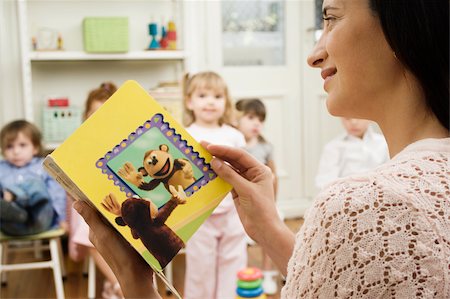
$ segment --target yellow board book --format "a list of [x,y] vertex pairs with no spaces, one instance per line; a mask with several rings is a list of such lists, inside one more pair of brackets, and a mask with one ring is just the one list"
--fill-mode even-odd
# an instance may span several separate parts
[[231,190],[231,186],[217,176],[210,167],[211,155],[198,143],[135,81],[127,81],[122,87],[51,154],[44,161],[44,167],[75,199],[84,200],[95,206],[124,237],[136,249],[177,296],[177,292],[165,279],[162,269],[166,266],[225,196]]

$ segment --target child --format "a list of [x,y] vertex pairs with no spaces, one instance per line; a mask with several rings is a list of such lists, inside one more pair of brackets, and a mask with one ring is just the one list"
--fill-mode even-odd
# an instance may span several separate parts
[[16,120],[4,126],[0,133],[1,151],[5,160],[0,161],[0,230],[8,235],[21,236],[35,234],[46,231],[59,225],[66,230],[66,194],[63,188],[46,173],[42,167],[43,159],[38,157],[42,148],[40,131],[36,126],[24,120]]
[[[260,162],[266,165],[272,170],[275,195],[277,191],[277,180],[275,164],[273,158],[273,146],[265,140],[261,133],[266,116],[266,109],[264,103],[258,99],[244,99],[238,101],[235,106],[238,112],[237,119],[237,127],[244,135],[246,142],[246,150],[250,153]],[[278,271],[273,270],[272,264],[270,258],[263,252],[262,268],[264,277],[263,280],[263,288],[265,293],[269,295],[274,295],[277,291],[276,275],[278,275]]]
[[342,122],[346,132],[326,144],[322,153],[316,178],[316,185],[319,189],[339,178],[345,177],[354,174],[358,174],[372,169],[388,160],[389,156],[387,145],[384,137],[380,134],[374,132],[370,126],[370,121],[361,119],[341,118]]
[[[89,227],[81,216],[71,207],[69,253],[72,259],[76,261],[80,261],[86,257],[88,253],[93,257],[97,266],[106,278],[102,294],[102,298],[122,298],[123,296],[116,278],[107,264],[89,240]],[[90,91],[86,100],[84,114],[84,118],[85,120],[91,116],[108,99],[117,89],[116,85],[110,82],[103,83],[97,88]]]
[[[207,298],[211,299],[218,298],[234,298],[236,286],[235,278],[237,272],[246,266],[247,260],[246,235],[241,224],[231,196],[230,194],[222,201],[212,214],[186,244],[186,277],[184,293],[184,298],[188,299]],[[190,126],[186,129],[196,140],[238,147],[245,147],[244,137],[240,132],[229,125],[232,111],[232,106],[227,87],[223,79],[217,74],[213,72],[202,72],[190,77],[186,74],[184,87],[185,125]]]

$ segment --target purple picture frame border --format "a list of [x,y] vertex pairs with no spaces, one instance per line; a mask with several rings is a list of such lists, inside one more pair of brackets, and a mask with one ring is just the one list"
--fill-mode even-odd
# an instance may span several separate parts
[[210,181],[217,177],[216,173],[212,169],[209,163],[206,163],[204,158],[200,156],[200,154],[194,150],[193,146],[189,145],[187,141],[179,134],[176,131],[169,123],[164,120],[164,116],[159,113],[154,115],[151,119],[147,121],[128,136],[128,138],[123,140],[96,162],[96,167],[100,169],[103,174],[107,175],[108,179],[112,180],[116,186],[120,187],[121,191],[126,193],[127,197],[131,197],[134,195],[138,195],[126,184],[122,180],[122,179],[107,166],[108,161],[114,158],[120,154],[143,134],[154,127],[158,128],[165,138],[181,152],[182,152],[185,157],[202,172],[203,176],[198,179],[190,186],[185,191],[188,197],[199,190]]

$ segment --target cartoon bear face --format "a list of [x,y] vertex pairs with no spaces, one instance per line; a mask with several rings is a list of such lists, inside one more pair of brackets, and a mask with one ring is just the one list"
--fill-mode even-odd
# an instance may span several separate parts
[[143,164],[146,174],[156,179],[163,179],[167,177],[172,172],[174,165],[174,159],[171,154],[168,153],[169,149],[167,145],[163,144],[158,148],[161,150],[151,150],[145,153],[144,158]]

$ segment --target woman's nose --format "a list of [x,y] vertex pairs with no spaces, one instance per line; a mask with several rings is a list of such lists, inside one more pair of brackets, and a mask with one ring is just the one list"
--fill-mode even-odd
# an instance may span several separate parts
[[325,61],[328,56],[328,55],[325,49],[325,33],[322,33],[321,37],[320,38],[311,52],[307,59],[307,63],[312,67],[320,67],[323,62],[324,61]]

